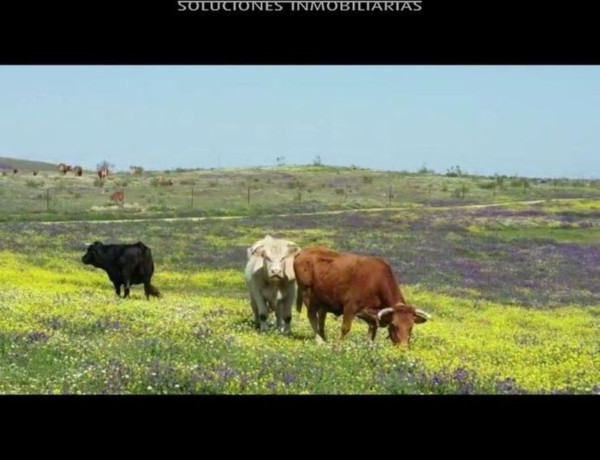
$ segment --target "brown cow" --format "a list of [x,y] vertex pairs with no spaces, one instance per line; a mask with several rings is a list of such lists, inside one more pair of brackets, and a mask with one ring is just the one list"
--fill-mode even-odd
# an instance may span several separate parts
[[309,320],[319,342],[325,340],[325,319],[328,312],[343,316],[340,340],[350,331],[352,322],[355,316],[368,323],[371,340],[374,341],[378,326],[387,327],[391,341],[405,348],[409,346],[413,325],[425,322],[430,318],[428,314],[411,306],[407,305],[391,267],[384,259],[338,252],[325,248],[309,248],[301,251],[294,261],[294,269],[298,285],[297,310],[301,311],[302,301],[307,307]]
[[115,191],[110,197],[110,199],[116,202],[117,204],[122,205],[124,201],[124,190],[120,190],[122,191]]
[[39,171],[37,170],[33,170],[33,175],[36,176],[38,175]]
[[100,168],[102,169],[98,169],[97,173],[99,178],[102,179],[108,178],[109,172],[108,168]]
[[20,171],[16,168],[13,169],[13,174],[15,174],[15,175]]
[[77,176],[82,176],[83,170],[80,166],[74,166],[73,169],[74,174]]
[[60,172],[65,175],[67,172],[71,170],[71,166],[68,165],[64,163],[60,163],[59,166],[59,172]]
[[159,175],[156,179],[156,184],[163,186],[171,186],[173,185],[173,181],[170,179],[164,179],[166,178],[162,175]]

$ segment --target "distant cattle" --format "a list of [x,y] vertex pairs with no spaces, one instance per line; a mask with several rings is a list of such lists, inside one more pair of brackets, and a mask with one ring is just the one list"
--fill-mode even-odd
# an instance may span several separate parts
[[83,171],[82,167],[78,166],[75,166],[72,168],[75,175],[78,176],[82,176],[83,172]]
[[170,179],[165,179],[163,175],[159,175],[155,180],[157,185],[164,186],[171,186],[173,185],[173,181]]
[[428,314],[407,304],[400,290],[398,283],[390,265],[384,259],[334,251],[324,248],[303,249],[294,261],[294,270],[298,285],[297,308],[299,312],[303,302],[307,307],[309,321],[318,341],[325,341],[325,323],[326,315],[329,311],[337,316],[342,315],[341,339],[350,331],[352,322],[355,316],[368,323],[370,338],[374,341],[378,327],[388,327],[389,337],[394,343],[405,347],[409,346],[413,325],[425,322],[430,318]]
[[120,204],[122,205],[124,201],[124,190],[119,190],[121,191],[115,191],[112,195],[111,193],[110,199],[118,204]]
[[113,284],[117,295],[121,295],[121,286],[124,285],[124,298],[129,297],[131,285],[144,284],[145,295],[148,300],[150,296],[160,297],[160,291],[150,283],[154,272],[154,264],[150,248],[140,242],[133,244],[104,244],[97,241],[88,246],[86,254],[82,258],[83,263],[105,270]]
[[107,168],[99,168],[97,172],[99,178],[101,179],[105,179],[108,177],[109,173],[109,169]]
[[247,249],[247,263],[245,271],[245,278],[248,289],[256,327],[262,332],[267,331],[267,321],[270,311],[275,311],[277,327],[281,332],[289,333],[291,328],[292,307],[297,292],[293,266],[293,258],[300,250],[299,246],[289,240],[275,239],[268,235]]
[[15,175],[20,171],[16,168],[13,169],[13,174],[15,174]]
[[33,175],[36,176],[38,175],[39,171],[37,170],[33,170]]
[[72,170],[72,168],[71,166],[64,163],[60,163],[59,166],[59,172],[60,172],[65,175],[66,175],[67,172]]

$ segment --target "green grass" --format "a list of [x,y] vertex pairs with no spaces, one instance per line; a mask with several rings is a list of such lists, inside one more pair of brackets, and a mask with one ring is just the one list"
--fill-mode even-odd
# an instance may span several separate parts
[[569,228],[565,229],[561,228],[539,229],[541,228],[520,229],[510,228],[501,230],[474,230],[482,234],[490,234],[497,238],[508,240],[532,239],[543,240],[551,240],[557,242],[570,243],[600,244],[600,228],[585,229],[575,228]]
[[414,287],[406,287],[407,296],[433,314],[434,320],[416,327],[411,351],[405,353],[390,345],[383,331],[372,348],[368,344],[366,327],[357,319],[346,343],[336,342],[341,321],[330,318],[326,326],[333,341],[322,346],[315,343],[305,313],[293,316],[293,336],[287,338],[274,331],[261,335],[254,330],[240,270],[209,270],[187,275],[162,270],[153,280],[166,294],[162,300],[145,301],[138,286],[130,300],[115,298],[103,273],[49,258],[45,268],[29,263],[24,257],[4,252],[0,260],[0,301],[0,349],[1,393],[263,393],[429,393],[458,391],[452,379],[438,385],[434,376],[466,371],[475,390],[494,393],[496,382],[512,378],[520,388],[532,392],[569,391],[590,392],[600,379],[600,353],[597,332],[600,322],[600,307],[583,310],[574,305],[557,311],[535,311],[444,296]]

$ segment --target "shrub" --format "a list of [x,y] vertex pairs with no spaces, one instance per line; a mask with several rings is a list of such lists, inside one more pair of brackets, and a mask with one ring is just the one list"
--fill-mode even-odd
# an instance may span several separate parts
[[494,189],[497,185],[498,184],[494,181],[492,182],[488,182],[480,183],[476,184],[482,189]]
[[39,187],[44,185],[44,181],[40,181],[32,180],[31,179],[26,181],[26,186],[34,188]]

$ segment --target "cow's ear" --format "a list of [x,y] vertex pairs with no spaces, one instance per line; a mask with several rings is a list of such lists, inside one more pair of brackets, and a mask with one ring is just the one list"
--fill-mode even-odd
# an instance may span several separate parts
[[293,256],[297,255],[300,251],[301,249],[297,244],[293,243],[288,243],[287,248],[288,246],[288,256]]
[[264,263],[264,259],[261,257],[253,257],[251,274],[252,273],[253,274],[263,269]]
[[294,257],[288,256],[284,261],[284,275],[289,281],[293,281],[297,278],[295,277],[294,262]]
[[100,249],[102,245],[102,243],[98,241],[95,241],[90,247],[91,250],[95,253],[100,254]]
[[265,249],[264,245],[260,245],[253,248],[251,248],[251,255],[262,257],[264,256]]

